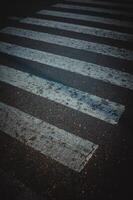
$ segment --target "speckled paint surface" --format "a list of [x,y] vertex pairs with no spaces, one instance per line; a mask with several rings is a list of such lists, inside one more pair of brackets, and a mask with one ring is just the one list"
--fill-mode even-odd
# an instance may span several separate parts
[[51,66],[57,68],[80,74],[84,76],[92,77],[93,78],[122,87],[124,87],[133,90],[133,75],[113,69],[106,67],[105,67],[91,63],[74,59],[45,52],[37,50],[19,46],[8,43],[0,42],[0,52],[3,52],[8,54],[11,55],[23,58],[34,61]]
[[79,137],[60,129],[41,120],[27,114],[19,110],[7,105],[0,102],[0,130],[4,131],[4,132],[12,137],[13,137],[29,146],[30,146],[53,159],[54,159],[64,165],[75,171],[79,172],[83,169],[85,165],[92,156],[98,146],[91,142],[87,140],[85,140]]
[[63,46],[71,47],[72,48],[79,49],[92,52],[97,53],[104,55],[111,56],[122,59],[126,60],[130,60],[133,61],[133,51],[127,50],[123,48],[120,48],[108,45],[95,43],[93,42],[88,42],[83,40],[79,40],[61,36],[54,35],[46,33],[37,32],[23,29],[10,27],[8,27],[3,30],[0,32],[23,37],[46,42]]
[[110,38],[125,41],[133,41],[133,35],[128,33],[123,33],[115,31],[108,30],[92,27],[81,25],[73,24],[71,23],[61,22],[50,20],[43,19],[39,18],[27,17],[27,18],[20,20],[20,24],[21,22],[24,23],[31,24],[45,27],[49,27],[63,30],[76,32],[78,33],[89,34],[101,37]]
[[[49,37],[53,38],[52,34],[73,39],[85,40],[93,43],[110,45],[128,50],[133,50],[132,46],[133,36],[133,29],[124,27],[96,22],[45,15],[40,15],[35,12],[46,9],[96,16],[124,21],[129,20],[131,23],[132,17],[132,6],[128,2],[131,0],[125,0],[125,4],[121,1],[110,0],[106,1],[88,0],[74,0],[79,2],[72,5],[83,5],[87,8],[93,7],[93,11],[77,10],[48,7],[52,0],[47,1],[35,0],[26,1],[23,0],[21,5],[18,1],[13,2],[9,1],[11,6],[7,5],[5,14],[14,7],[17,10],[17,4],[21,7],[21,12],[17,11],[18,15],[14,11],[9,14],[18,17],[16,18],[11,17],[5,26],[0,25],[2,27],[16,27],[43,33],[48,33],[46,43],[41,34],[39,40],[35,36],[35,32],[27,37],[19,37],[15,35],[0,33],[0,40],[8,43],[0,43],[0,62],[1,66],[0,70],[0,74],[2,81],[0,81],[0,102],[2,102],[0,112],[0,120],[1,124],[0,135],[0,199],[28,200],[39,199],[38,195],[47,200],[67,200],[122,199],[132,195],[132,189],[131,180],[132,169],[131,165],[132,159],[132,141],[133,125],[132,121],[133,111],[132,105],[133,99],[133,81],[132,61],[127,60],[94,52],[77,49],[77,43],[74,48],[58,45],[58,42],[62,42],[59,37],[56,43],[49,42]],[[88,105],[87,98],[89,101],[89,107],[94,108],[90,101],[91,94],[102,99],[93,98],[94,106],[97,101],[96,108],[96,112],[103,116],[104,108],[107,119],[111,117],[112,113],[108,114],[110,105],[110,112],[115,110],[112,103],[116,102],[116,113],[118,114],[120,104],[124,105],[125,112],[120,117],[119,123],[116,125],[108,123],[104,120],[100,120],[98,114],[94,117],[79,110],[79,107],[73,108],[75,99],[84,105]],[[43,82],[35,78],[35,76],[39,77],[45,81],[50,80],[61,83],[59,91],[54,91],[57,87],[46,82],[51,88],[45,88]],[[71,97],[71,92],[70,87],[77,90],[77,92],[70,103],[66,97]],[[50,99],[58,98],[53,93],[58,92],[59,97],[63,98],[65,104]],[[45,91],[54,95],[44,97]],[[20,70],[19,73],[11,73],[12,69]],[[97,150],[93,152],[95,144],[99,144]],[[44,142],[48,149],[44,148],[41,142]],[[36,1],[36,5],[30,4],[31,1]],[[2,71],[2,66],[6,70],[5,75]],[[17,181],[12,185],[14,176]],[[30,194],[35,191],[36,197]],[[2,189],[5,195],[1,197]],[[27,72],[27,76],[24,76],[23,72]],[[83,93],[90,96],[83,97]],[[89,2],[87,6],[83,1]],[[25,191],[25,187],[31,189]],[[24,87],[17,87],[22,84]],[[52,146],[51,151],[47,150]],[[28,82],[27,87],[24,82]],[[53,0],[54,4],[58,2]],[[6,177],[3,171],[7,173]],[[20,184],[24,186],[19,187]],[[24,88],[26,86],[28,90]],[[78,141],[80,141],[80,147]]]
[[83,92],[79,90],[51,81],[46,80],[30,74],[26,73],[4,66],[1,65],[0,68],[1,71],[0,80],[10,84],[18,87],[27,91],[43,97],[61,104],[84,113],[88,115],[92,116],[105,121],[112,124],[117,124],[121,116],[125,109],[123,105],[113,102],[110,101],[88,93]]

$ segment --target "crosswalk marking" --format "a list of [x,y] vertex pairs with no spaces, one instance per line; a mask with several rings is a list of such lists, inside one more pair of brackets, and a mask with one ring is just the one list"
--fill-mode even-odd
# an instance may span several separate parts
[[78,33],[94,35],[95,36],[109,38],[119,40],[126,41],[131,42],[129,41],[133,42],[133,35],[131,34],[118,32],[116,31],[107,30],[98,28],[85,26],[81,25],[73,24],[64,22],[60,22],[51,20],[47,20],[39,18],[36,18],[28,17],[19,21],[21,22],[19,23],[23,23],[35,25],[46,27],[55,28],[62,30],[69,31],[77,32]]
[[32,39],[46,42],[63,46],[71,47],[77,49],[79,49],[92,52],[101,54],[111,56],[122,59],[126,60],[130,60],[133,61],[133,51],[127,50],[123,48],[114,47],[109,45],[95,43],[93,42],[89,42],[82,40],[70,38],[47,33],[38,32],[30,30],[26,30],[21,28],[10,27],[6,27],[1,31],[0,32],[12,35],[28,38]]
[[[117,124],[125,109],[125,105],[109,100],[107,95],[111,96],[109,93],[96,96],[97,92],[93,94],[76,89],[69,86],[43,78],[38,72],[42,70],[44,75],[45,69],[53,71],[59,69],[60,73],[65,77],[65,72],[70,75],[79,74],[82,80],[92,81],[94,87],[98,80],[106,83],[100,83],[107,87],[109,83],[110,84],[128,89],[133,91],[133,75],[125,72],[119,70],[113,69],[117,66],[107,67],[80,60],[75,56],[81,52],[87,55],[97,56],[96,58],[103,58],[115,61],[115,64],[119,62],[132,63],[133,59],[133,51],[126,48],[120,48],[115,44],[115,40],[120,40],[116,42],[122,46],[119,41],[133,42],[133,35],[129,33],[124,33],[126,29],[133,27],[130,21],[116,19],[113,15],[120,15],[128,17],[133,16],[131,12],[119,10],[117,7],[113,10],[110,6],[119,6],[124,8],[124,4],[103,2],[104,1],[90,0],[70,0],[63,3],[59,3],[54,5],[50,8],[35,13],[34,17],[20,18],[9,18],[17,21],[17,27],[7,27],[1,30],[0,33],[3,39],[0,43],[0,49],[1,57],[4,53],[4,57],[1,62],[10,64],[0,64],[0,80],[2,84],[8,88],[13,87],[15,91],[20,91],[25,95],[33,97],[47,102],[49,107],[51,103],[56,107],[61,107],[63,112],[65,108],[76,115],[81,116],[88,120],[96,121],[100,124],[105,122],[113,125]],[[62,124],[63,130],[57,127],[44,121],[37,116],[36,117],[22,111],[17,108],[8,105],[0,101],[0,130],[14,138],[62,164],[67,167],[77,172],[81,172],[98,147],[98,145],[88,140],[86,140],[66,131]],[[33,64],[37,75],[31,72],[31,68],[26,67],[21,65],[15,64],[15,58],[20,61],[24,61]],[[72,54],[68,57],[59,55],[58,51],[55,52],[55,48],[62,50],[69,49],[74,53],[74,59]],[[72,10],[79,10],[97,12],[97,15],[77,14]],[[99,41],[98,43],[84,40],[84,34],[89,37],[89,35]],[[78,5],[78,1],[80,3],[85,2],[92,7]],[[110,17],[101,17],[99,13],[110,14]],[[48,52],[42,50],[44,45],[43,41],[47,45],[44,49],[48,48]],[[13,63],[4,59],[9,57],[13,59]],[[70,9],[71,11],[65,12],[62,8]],[[109,92],[112,88],[121,89],[110,85]],[[73,35],[71,36],[63,36],[64,31],[66,35]],[[79,35],[81,39],[74,39]],[[75,25],[72,19],[77,20]],[[107,96],[107,99],[98,96]],[[80,25],[84,23],[93,25]],[[104,41],[104,38],[106,38],[107,46]],[[25,101],[21,103],[25,107]],[[34,107],[31,112],[36,111]],[[124,90],[127,93],[132,91]],[[99,23],[97,26],[104,28],[99,28],[95,27]],[[54,32],[57,28],[58,30],[55,34]],[[39,71],[37,71],[37,66],[39,66]],[[102,92],[105,88],[100,88]],[[95,7],[93,4],[100,5]],[[53,20],[48,19],[52,16]],[[53,34],[49,33],[49,29]],[[36,49],[36,45],[40,50]],[[63,51],[63,55],[67,55]],[[29,24],[33,26],[28,27]],[[54,52],[50,54],[49,51]],[[67,4],[68,1],[72,2]],[[54,51],[51,47],[54,47]]]
[[[112,124],[117,124],[121,115],[124,112],[125,108],[123,105],[113,102],[85,92],[80,91],[80,90],[69,87],[62,84],[51,81],[46,80],[30,74],[17,70],[10,68],[6,66],[0,65],[0,69],[1,73],[0,77],[0,81],[3,81],[19,88],[27,91],[39,96],[46,98],[50,100],[71,108],[74,109],[91,116],[105,121]],[[13,50],[17,51],[17,46],[16,48],[15,46]]]
[[100,13],[111,14],[120,15],[130,17],[128,16],[133,17],[133,14],[125,11],[113,10],[112,9],[110,10],[111,9],[101,8],[91,6],[87,7],[88,6],[82,6],[71,4],[62,3],[58,3],[54,5],[51,7],[60,8],[72,9],[77,10],[88,11]]
[[82,20],[86,21],[97,22],[110,25],[114,25],[128,28],[130,27],[133,28],[133,26],[132,22],[121,20],[107,18],[95,16],[87,15],[79,14],[68,12],[57,11],[51,10],[42,10],[36,13],[39,13],[37,14],[48,15],[57,17],[61,17],[71,19]]
[[95,151],[98,147],[98,145],[96,145],[88,140],[83,139],[68,132],[64,130],[58,128],[41,120],[23,112],[15,108],[0,102],[0,130],[1,130],[12,137],[39,151],[43,154],[53,159],[75,171],[80,172],[84,167],[92,156]]
[[[115,85],[133,90],[133,75],[123,72],[117,70],[87,62],[62,56],[40,51],[38,50],[27,48],[22,47],[15,45],[10,44],[8,43],[0,42],[0,52],[7,53],[7,54],[15,56],[34,61],[57,68],[65,70],[79,74],[97,79]],[[17,48],[17,51],[12,49]]]
[[122,3],[114,2],[105,1],[93,0],[66,0],[64,1],[69,2],[84,3],[89,3],[90,4],[91,3],[96,5],[105,6],[103,5],[108,6],[119,6],[125,8],[132,8],[133,6],[133,4],[129,3],[130,4],[126,3],[123,4],[123,1]]

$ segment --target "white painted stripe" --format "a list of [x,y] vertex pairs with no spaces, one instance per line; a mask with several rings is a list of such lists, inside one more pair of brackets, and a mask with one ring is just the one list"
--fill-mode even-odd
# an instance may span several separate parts
[[[15,56],[34,61],[47,65],[57,68],[76,73],[85,76],[97,79],[115,85],[133,90],[133,75],[123,72],[113,69],[112,69],[91,63],[90,63],[83,61],[53,54],[51,53],[44,52],[28,48],[26,48],[10,44],[1,42],[0,45],[0,52],[2,52]],[[17,51],[13,51],[12,48],[15,48],[13,47],[17,48]]]
[[82,170],[94,153],[94,152],[98,147],[99,146],[87,140],[81,138],[64,130],[58,128],[41,120],[12,107],[1,102],[0,103],[0,130],[1,130],[12,137],[42,153],[43,154],[53,159],[75,171],[79,172]]
[[113,14],[131,17],[133,17],[133,14],[125,11],[115,10],[111,9],[101,8],[90,6],[89,7],[85,6],[73,5],[75,4],[71,5],[73,4],[58,3],[54,5],[51,7],[61,8],[72,9],[76,10],[89,11],[101,13],[112,14],[113,16]]
[[99,16],[100,17],[88,15],[79,14],[68,12],[55,11],[51,10],[42,10],[36,13],[39,13],[37,14],[46,15],[58,17],[61,17],[71,19],[81,20],[95,22],[111,25],[122,26],[120,27],[125,27],[129,28],[129,27],[133,28],[133,23],[128,21],[114,19],[101,17]]
[[83,50],[100,54],[114,57],[126,60],[133,61],[133,51],[127,50],[122,48],[114,47],[109,45],[96,43],[92,42],[88,42],[83,40],[68,38],[70,37],[65,37],[52,34],[45,33],[28,30],[23,29],[21,28],[7,27],[0,31],[0,32],[16,36],[23,37],[34,40],[46,42],[59,45],[73,48]]
[[125,8],[125,7],[129,8],[133,7],[133,4],[129,3],[130,4],[122,2],[121,3],[115,2],[104,1],[94,0],[65,0],[66,2],[70,2],[85,3],[91,3],[96,5],[100,5],[101,7],[101,5],[105,6],[103,5],[107,6],[105,5],[110,6],[119,6]]
[[[1,73],[0,74],[0,80],[27,91],[45,98],[63,105],[70,108],[74,109],[78,111],[94,117],[105,121],[112,124],[117,124],[121,115],[124,112],[125,108],[123,105],[101,98],[85,92],[80,91],[80,90],[65,86],[65,85],[43,79],[33,75],[31,77],[31,74],[22,72],[18,70],[13,69],[6,66],[1,65],[0,68]],[[17,52],[17,48],[14,47],[12,50]]]
[[101,29],[99,28],[91,27],[80,25],[73,24],[69,23],[59,22],[51,20],[48,20],[36,18],[32,18],[28,17],[20,21],[20,23],[24,23],[28,24],[41,26],[46,27],[54,28],[67,31],[71,31],[79,33],[88,34],[94,35],[95,36],[108,38],[120,40],[125,41],[133,42],[133,36],[132,34],[122,33],[115,31]]

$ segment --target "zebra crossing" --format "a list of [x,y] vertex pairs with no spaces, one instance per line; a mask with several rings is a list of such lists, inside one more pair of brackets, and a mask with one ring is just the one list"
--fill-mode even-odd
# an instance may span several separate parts
[[[49,69],[60,70],[65,73],[76,74],[89,79],[98,80],[104,84],[132,91],[133,89],[133,74],[128,72],[128,62],[133,63],[133,50],[126,47],[118,47],[115,41],[133,43],[133,35],[130,33],[121,32],[117,30],[106,29],[106,23],[112,25],[131,28],[133,24],[129,21],[112,19],[98,16],[98,13],[109,10],[109,14],[119,14],[129,16],[133,15],[124,11],[119,11],[107,8],[98,8],[80,5],[81,1],[69,0],[64,3],[58,3],[52,6],[47,9],[38,11],[34,16],[30,16],[23,19],[9,18],[18,22],[14,25],[10,25],[0,30],[0,56],[4,55],[11,59],[15,60],[16,66],[19,61],[22,68],[16,69],[15,65],[8,66],[0,61],[0,82],[24,91],[57,104],[98,120],[108,124],[112,126],[118,125],[120,119],[126,110],[126,106],[119,102],[112,101],[107,97],[105,98],[77,88],[71,87],[66,84],[37,75],[32,71],[29,72],[28,65],[24,66],[26,63],[32,62],[36,64],[42,64],[42,70],[45,71],[46,65]],[[27,145],[48,157],[77,172],[81,172],[90,159],[98,148],[99,144],[87,139],[78,136],[73,133],[52,124],[18,108],[0,101],[0,130],[12,137]],[[89,57],[87,61],[73,56],[70,57],[65,54],[66,48],[71,52],[78,51],[82,54],[84,53],[109,57],[113,60],[111,65],[116,65],[115,61],[124,61],[127,65],[124,70],[119,70],[114,67],[105,66],[91,61]],[[74,24],[69,19],[95,22],[105,25],[104,29],[102,28],[88,25]],[[97,12],[97,16],[94,16],[74,13],[72,10],[93,11]],[[84,38],[84,34],[93,36],[98,38],[100,42],[89,41]],[[103,6],[104,2],[94,0],[84,1]],[[50,50],[39,49],[40,41],[43,46],[52,45]],[[48,32],[49,28],[56,31],[60,31],[60,34],[55,34]],[[57,51],[60,46],[64,52],[63,56]],[[105,38],[109,41],[108,45],[100,41]],[[82,39],[75,38],[76,33],[81,34]],[[29,29],[26,25],[34,26],[36,30]],[[38,31],[38,27],[43,27],[46,31]],[[48,17],[58,17],[61,19],[52,19]],[[61,34],[65,31],[68,36]],[[66,12],[63,9],[71,10]],[[68,34],[72,32],[72,37]],[[64,18],[69,21],[63,21]],[[104,3],[109,5],[109,3]]]
[[133,55],[133,52],[131,51],[120,48],[109,46],[109,45],[92,43],[93,42],[88,42],[81,40],[78,39],[78,40],[66,37],[53,35],[52,34],[44,33],[39,33],[34,31],[24,30],[24,29],[8,27],[3,30],[2,29],[2,33],[10,34],[22,37],[31,38],[29,39],[37,40],[54,44],[60,45],[82,50],[89,51],[101,54],[110,56],[127,60],[133,60],[132,53]]
[[[2,120],[4,121],[4,125],[5,126],[1,127],[4,132],[10,135],[15,138],[16,138],[16,130],[18,135],[17,139],[22,142],[26,141],[26,144],[32,147],[46,155],[56,160],[72,169],[76,171],[81,171],[85,164],[89,159],[97,148],[98,146],[91,142],[83,139],[65,131],[60,129],[45,122],[27,114],[19,110],[1,103],[0,106],[1,106],[1,110]],[[9,132],[12,130],[12,133]],[[6,121],[3,120],[6,119]]]
[[118,15],[123,15],[125,18],[125,16],[129,17],[133,17],[133,14],[125,11],[114,10],[110,10],[106,8],[102,8],[90,6],[89,7],[76,5],[71,4],[67,4],[68,2],[64,3],[58,3],[55,5],[53,5],[54,8],[58,8],[71,9],[78,10],[89,11],[101,13],[108,14],[113,14],[117,16]]
[[92,27],[81,25],[74,24],[70,23],[63,22],[63,23],[59,21],[48,20],[39,18],[28,17],[26,18],[21,20],[20,22],[29,24],[41,26],[54,28],[61,29],[66,31],[70,31],[78,33],[88,34],[100,37],[109,38],[118,40],[127,41],[133,41],[133,35],[128,33],[123,33],[115,31],[101,29],[99,28]]
[[[43,52],[38,50],[34,50],[29,48],[26,48],[8,43],[1,42],[0,46],[3,52],[13,56],[20,57],[31,60],[57,68],[72,72],[86,76],[98,79],[102,81],[109,82],[112,84],[127,88],[133,90],[133,75],[132,75],[128,73],[122,72],[118,70],[107,68],[109,67],[103,67],[95,64],[77,60],[61,56],[60,56],[50,53]],[[16,48],[17,50],[14,49]]]
[[122,3],[114,2],[104,1],[100,0],[102,1],[96,0],[81,0],[83,1],[79,0],[64,0],[67,2],[74,2],[78,3],[76,2],[81,3],[92,4],[102,6],[106,5],[107,6],[112,6],[117,7],[118,5],[121,9],[121,7],[124,8],[132,8],[133,6],[133,4],[130,3],[130,4],[125,3],[121,2]]
[[133,27],[133,26],[132,22],[118,20],[114,19],[99,17],[88,15],[79,14],[75,14],[68,12],[55,11],[51,10],[42,10],[37,13],[43,15],[48,15],[57,17],[61,17],[73,19],[83,20],[86,21],[97,22],[105,24],[120,26],[128,28],[131,27]]

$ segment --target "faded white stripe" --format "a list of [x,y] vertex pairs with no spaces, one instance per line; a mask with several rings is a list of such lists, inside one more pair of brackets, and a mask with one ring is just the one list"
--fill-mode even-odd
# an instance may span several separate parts
[[133,75],[123,72],[113,69],[106,67],[105,67],[91,63],[70,58],[50,53],[40,51],[28,48],[26,48],[18,46],[17,47],[17,51],[14,51],[11,49],[17,46],[12,45],[12,44],[0,42],[0,52],[2,52],[15,56],[34,61],[57,68],[65,70],[79,74],[97,79],[115,85],[133,90]]
[[111,25],[122,26],[120,27],[125,27],[130,28],[128,27],[133,27],[133,23],[128,21],[114,19],[95,16],[87,15],[79,14],[68,12],[55,11],[51,10],[42,10],[36,13],[43,15],[48,15],[57,17],[61,17],[71,19],[81,20],[95,22]]
[[[0,80],[27,91],[45,98],[63,105],[81,112],[94,117],[105,121],[112,124],[117,124],[122,113],[124,112],[125,108],[123,105],[101,98],[85,92],[80,91],[80,90],[65,86],[65,85],[43,79],[33,75],[31,77],[31,74],[22,72],[6,66],[1,65],[0,68],[1,73],[0,74]],[[13,48],[13,50],[17,51],[17,48]]]
[[97,148],[99,146],[87,140],[81,138],[63,130],[56,127],[41,120],[12,107],[1,102],[0,103],[0,130],[1,130],[12,137],[31,147],[45,155],[53,159],[75,171],[80,172],[84,167],[92,156],[94,152]]
[[83,40],[68,38],[70,37],[59,36],[57,35],[40,32],[33,31],[20,28],[11,27],[7,27],[0,31],[0,32],[16,36],[23,37],[30,39],[41,41],[45,42],[59,45],[73,48],[83,50],[100,54],[114,57],[126,60],[133,61],[133,51],[127,50],[123,48],[114,47],[109,45],[96,43],[92,42],[88,42]]
[[101,5],[99,6],[103,5],[107,6],[105,5],[110,6],[119,6],[124,8],[127,7],[128,8],[129,6],[129,8],[133,7],[133,4],[129,3],[130,4],[126,3],[121,2],[123,3],[113,2],[106,1],[92,0],[65,0],[66,2],[70,2],[85,3],[91,3],[97,5]]
[[73,4],[58,3],[54,5],[51,7],[62,8],[71,9],[78,10],[89,11],[101,13],[113,14],[111,15],[115,14],[124,16],[128,16],[129,18],[129,16],[133,17],[133,14],[125,11],[116,10],[103,8],[94,7],[92,6],[93,7],[89,6],[90,7],[85,6],[73,5],[75,4],[71,5]]
[[32,18],[28,17],[28,18],[23,19],[19,22],[22,23],[23,23],[35,25],[46,27],[54,28],[67,31],[71,31],[79,33],[88,34],[94,35],[95,36],[108,38],[120,40],[125,41],[129,41],[133,42],[133,36],[132,34],[122,33],[116,31],[106,30],[98,28],[85,26],[81,25],[71,24],[72,23],[59,22],[51,20],[47,20],[38,18]]

